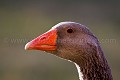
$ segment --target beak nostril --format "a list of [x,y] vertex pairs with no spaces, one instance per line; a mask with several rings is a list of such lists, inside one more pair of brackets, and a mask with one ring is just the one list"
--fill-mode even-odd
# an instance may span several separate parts
[[40,40],[46,39],[46,37],[41,37]]

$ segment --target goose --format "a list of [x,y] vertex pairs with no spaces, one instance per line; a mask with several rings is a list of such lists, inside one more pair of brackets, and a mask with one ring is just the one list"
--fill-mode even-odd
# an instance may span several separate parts
[[74,63],[76,66],[78,71],[79,77],[80,80],[113,80],[111,70],[106,59],[99,42],[97,38],[86,26],[76,22],[66,21],[65,22],[61,22],[51,28],[50,30],[34,39],[26,44],[25,46],[25,50],[38,50],[45,51],[58,57],[69,61]]

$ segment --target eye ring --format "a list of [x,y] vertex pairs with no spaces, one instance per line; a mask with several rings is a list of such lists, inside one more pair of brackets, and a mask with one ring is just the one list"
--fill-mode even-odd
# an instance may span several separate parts
[[73,33],[73,28],[72,30],[71,28],[66,31],[69,33]]

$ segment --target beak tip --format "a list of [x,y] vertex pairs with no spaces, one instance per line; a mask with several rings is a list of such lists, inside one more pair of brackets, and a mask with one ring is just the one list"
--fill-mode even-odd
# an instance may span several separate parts
[[25,46],[24,50],[25,48],[25,50],[29,50],[30,46],[30,45],[29,41]]

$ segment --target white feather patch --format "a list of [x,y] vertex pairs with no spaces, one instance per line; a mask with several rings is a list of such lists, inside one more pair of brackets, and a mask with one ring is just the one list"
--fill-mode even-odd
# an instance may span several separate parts
[[78,71],[79,77],[80,80],[83,80],[83,75],[80,69],[79,65],[78,65],[75,63],[76,66]]

